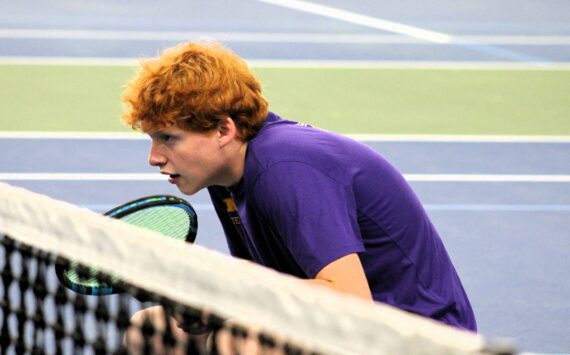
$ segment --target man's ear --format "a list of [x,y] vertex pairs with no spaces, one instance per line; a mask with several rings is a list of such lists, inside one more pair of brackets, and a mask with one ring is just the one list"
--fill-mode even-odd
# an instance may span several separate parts
[[239,139],[239,133],[236,125],[232,118],[226,115],[220,123],[218,127],[219,140],[220,148],[226,145],[234,140]]

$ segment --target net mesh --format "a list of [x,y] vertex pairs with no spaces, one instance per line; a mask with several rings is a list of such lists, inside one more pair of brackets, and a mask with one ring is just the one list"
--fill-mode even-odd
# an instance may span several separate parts
[[[321,288],[308,286],[298,280],[199,246],[159,237],[154,232],[113,220],[59,201],[5,184],[0,183],[0,263],[3,277],[0,283],[0,347],[5,354],[36,353],[77,353],[81,354],[134,353],[201,353],[338,354],[478,354],[495,352],[481,336],[459,330],[380,304],[372,304]],[[97,278],[119,277],[124,294],[102,297],[77,295],[60,285],[53,270],[56,264],[69,266],[70,259],[88,268],[95,267],[103,272]]]

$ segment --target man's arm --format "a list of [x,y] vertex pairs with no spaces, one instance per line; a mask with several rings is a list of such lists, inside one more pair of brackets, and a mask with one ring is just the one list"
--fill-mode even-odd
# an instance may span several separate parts
[[324,285],[340,292],[356,296],[366,300],[373,300],[363,267],[357,254],[352,253],[333,261],[318,272],[314,279],[306,280],[312,284]]

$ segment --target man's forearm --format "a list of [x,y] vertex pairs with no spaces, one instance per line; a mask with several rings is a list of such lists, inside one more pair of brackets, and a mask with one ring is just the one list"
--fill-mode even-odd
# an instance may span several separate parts
[[360,298],[365,300],[372,301],[372,296],[369,290],[361,288],[351,288],[347,286],[343,287],[342,285],[336,284],[334,282],[322,279],[309,279],[305,280],[302,280],[312,285],[323,286],[329,288],[342,293],[352,295]]

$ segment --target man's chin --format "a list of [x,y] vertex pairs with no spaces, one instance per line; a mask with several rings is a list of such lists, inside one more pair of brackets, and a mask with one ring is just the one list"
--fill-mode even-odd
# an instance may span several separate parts
[[188,196],[193,195],[202,189],[195,186],[177,186],[179,191],[183,194]]

